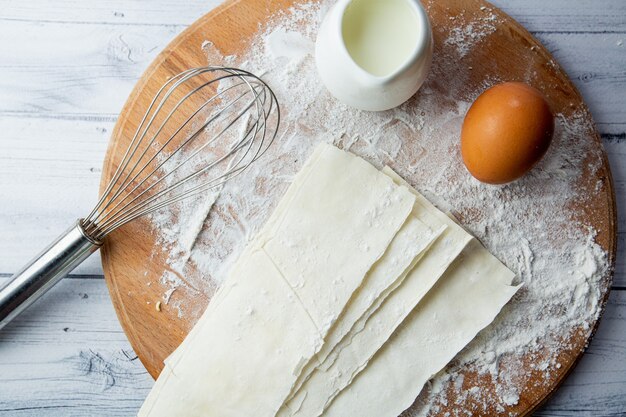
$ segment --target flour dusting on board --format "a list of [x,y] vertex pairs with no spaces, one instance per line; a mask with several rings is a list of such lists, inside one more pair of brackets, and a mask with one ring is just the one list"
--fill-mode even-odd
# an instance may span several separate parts
[[[451,28],[434,28],[437,47],[430,77],[415,98],[399,108],[378,114],[353,110],[331,98],[318,79],[313,58],[315,33],[331,1],[326,1],[304,5],[276,17],[265,27],[261,27],[248,53],[242,56],[225,56],[208,41],[202,45],[210,64],[239,66],[260,75],[273,88],[281,105],[282,121],[279,136],[270,151],[244,174],[227,183],[219,194],[177,205],[173,210],[159,212],[151,218],[163,247],[154,249],[169,254],[169,269],[161,279],[165,298],[192,322],[198,319],[203,310],[181,296],[190,292],[212,295],[228,273],[230,266],[269,216],[297,172],[318,142],[330,142],[361,156],[380,167],[389,165],[443,210],[454,214],[489,250],[515,272],[524,286],[496,319],[440,373],[434,377],[405,416],[434,414],[454,402],[469,413],[500,412],[519,401],[520,391],[534,375],[550,376],[563,371],[559,355],[567,351],[573,331],[587,336],[600,311],[600,301],[608,265],[607,255],[594,241],[596,232],[574,216],[574,207],[596,198],[602,185],[583,188],[576,185],[581,177],[592,175],[601,165],[601,154],[588,139],[592,132],[586,111],[572,109],[567,115],[559,114],[553,145],[539,166],[521,180],[505,186],[489,186],[476,181],[465,170],[459,154],[459,134],[462,120],[473,98],[500,79],[488,75],[479,86],[471,83],[468,72],[454,69],[498,29],[498,16],[486,7],[481,9],[482,16],[458,16],[450,22]],[[537,72],[528,67],[528,82]],[[468,369],[480,377],[467,378]],[[520,366],[523,357],[533,365]]]

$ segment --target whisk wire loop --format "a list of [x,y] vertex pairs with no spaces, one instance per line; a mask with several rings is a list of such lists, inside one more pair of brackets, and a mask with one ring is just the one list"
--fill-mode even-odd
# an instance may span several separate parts
[[[170,176],[181,166],[198,154],[202,148],[193,153],[177,166],[156,181],[125,205],[118,209],[121,204],[133,195],[134,192],[138,189],[177,153],[172,153],[166,157],[149,173],[144,176],[144,180],[135,185],[125,196],[117,201],[114,206],[110,208],[108,203],[102,207],[99,217],[96,217],[95,222],[107,212],[109,213],[109,217],[105,223],[101,225],[101,229],[109,222],[115,218],[132,203]],[[120,187],[118,187],[118,192],[112,196],[109,202],[116,201],[116,199],[123,189],[133,183],[167,146],[175,137],[190,121],[198,112],[212,101],[216,96],[206,102],[176,130],[152,157],[147,160],[139,171],[130,179],[125,179]],[[219,113],[212,118],[208,120],[203,126],[186,139],[178,148],[181,148],[198,137],[202,131],[201,129],[207,126],[220,115]],[[146,147],[135,165],[130,171],[132,174],[141,160],[146,154],[148,147]],[[164,126],[164,122],[149,142],[150,146],[154,141]],[[216,141],[220,137],[213,137],[202,146],[207,147]],[[179,101],[175,108],[179,106],[182,101]],[[235,103],[233,101],[229,106]]]
[[[140,210],[159,198],[164,192],[157,193],[150,196],[145,200],[133,207],[132,204],[138,201],[160,183],[165,180],[179,168],[192,159],[219,137],[238,120],[245,114],[245,110],[238,114],[232,122],[215,137],[201,147],[186,158],[170,171],[149,186],[111,215],[100,227],[104,233],[109,228],[116,228],[118,224],[126,222],[126,217],[133,219],[140,216],[134,216]],[[225,160],[230,156],[224,155],[201,169],[193,173],[188,175],[166,190],[166,192],[170,192],[199,176]],[[219,184],[217,180],[224,178],[226,174],[223,174],[205,183],[198,185],[186,190],[189,197],[196,190],[208,190],[215,187]],[[245,153],[240,158],[239,162],[246,157],[253,142],[248,140],[249,146]],[[128,198],[143,182],[133,188],[126,198]],[[235,152],[241,149],[241,144],[231,151]],[[247,138],[250,136],[248,132],[243,138]],[[121,200],[116,206],[120,204],[124,200]],[[232,171],[241,172],[237,169]],[[145,214],[141,211],[140,215]],[[252,106],[253,102],[248,106]],[[237,162],[234,166],[238,166]],[[123,220],[119,220],[121,216]]]
[[[85,232],[95,239],[100,240],[117,228],[137,218],[187,198],[215,189],[242,172],[262,155],[276,138],[280,117],[280,111],[274,93],[261,79],[249,72],[235,68],[217,67],[192,68],[168,79],[157,92],[138,126],[120,163],[94,209],[82,222]],[[239,137],[233,132],[235,124],[244,124]],[[205,99],[202,95],[208,89],[215,91]],[[207,111],[209,116],[199,122]],[[175,128],[168,129],[175,122]]]
[[[23,311],[55,284],[99,248],[107,235],[124,224],[184,199],[214,190],[243,172],[264,153],[276,138],[280,119],[280,112],[274,92],[260,79],[251,73],[240,69],[211,66],[186,70],[168,79],[159,89],[150,102],[120,162],[92,211],[64,233],[14,275],[0,290],[0,329]],[[238,132],[234,132],[236,124],[243,126]],[[207,90],[212,92],[205,97]]]

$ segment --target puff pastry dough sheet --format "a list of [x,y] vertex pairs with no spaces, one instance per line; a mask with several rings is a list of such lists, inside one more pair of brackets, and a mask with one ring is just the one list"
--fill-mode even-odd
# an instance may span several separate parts
[[[266,240],[266,236],[271,236],[274,232],[276,223],[280,221],[284,213],[299,190],[301,185],[315,166],[316,162],[325,150],[325,146],[317,146],[302,168],[297,174],[294,180],[278,203],[276,207],[268,220],[255,237],[252,242],[249,242],[248,246],[239,257],[239,260],[248,256],[253,247],[261,247]],[[187,345],[191,342],[199,331],[201,326],[195,325],[191,330],[187,336],[179,346],[164,362],[166,367],[173,367],[183,354]],[[207,308],[203,314],[210,314],[211,310],[217,302],[222,296],[222,292],[218,291],[214,296]],[[198,323],[203,322],[202,318],[200,318]]]
[[191,344],[187,346],[184,358],[179,361],[175,369],[171,369],[159,378],[139,416],[182,416],[193,417],[207,416],[240,417],[246,415],[272,415],[280,405],[280,400],[272,393],[289,392],[291,385],[288,376],[294,372],[304,359],[312,356],[322,343],[322,338],[314,324],[289,286],[266,254],[260,250],[253,253],[241,263],[223,288],[226,294],[210,315],[205,316],[202,331]]
[[321,347],[324,338],[344,309],[348,301],[372,267],[382,256],[410,214],[415,198],[407,188],[396,184],[365,161],[328,145],[321,145],[308,169],[298,174],[287,194],[288,202],[279,204],[276,215],[245,252],[186,342],[167,362],[167,367],[141,410],[140,416],[184,415],[189,416],[274,416],[292,388],[303,367]]
[[[410,214],[415,198],[406,187],[400,187],[370,164],[362,159],[328,144],[317,145],[312,155],[297,175],[268,221],[259,234],[248,246],[264,248],[288,281],[321,331],[325,336],[336,321],[354,292],[360,286],[371,267],[382,256],[393,239]],[[166,366],[174,368],[188,345],[195,337],[199,329],[197,324],[181,345],[166,361]],[[203,315],[210,314],[213,304],[223,296],[219,290]]]
[[[337,322],[327,335],[320,351],[305,367],[291,393],[294,394],[307,379],[313,370],[324,362],[342,339],[356,330],[360,323],[367,319],[387,295],[401,284],[409,273],[423,256],[428,253],[429,249],[445,229],[445,225],[436,225],[439,229],[434,229],[428,226],[414,215],[411,215],[396,236],[381,259],[376,263],[368,273],[362,285],[355,293]],[[281,416],[290,415],[288,407],[284,407],[278,415]],[[289,400],[294,395],[290,395]]]
[[416,201],[412,214],[434,229],[443,229],[442,234],[397,287],[374,303],[374,310],[361,318],[348,334],[332,351],[321,364],[317,365],[297,393],[281,410],[278,416],[288,415],[308,417],[321,415],[332,399],[348,385],[356,375],[364,369],[371,358],[389,338],[394,331],[433,286],[466,246],[472,238],[467,232],[445,214],[439,210],[420,194],[415,191]]
[[[510,285],[515,275],[473,238],[457,260],[411,313],[385,345],[378,351],[365,368],[346,389],[339,393],[324,412],[324,416],[333,417],[357,416],[362,417],[396,417],[411,405],[427,381],[440,370],[484,328],[490,324],[503,307],[520,287]],[[404,181],[391,172],[397,181]]]
[[359,286],[374,263],[382,256],[392,240],[411,212],[415,198],[406,187],[397,185],[373,166],[360,158],[329,145],[319,145],[324,148],[312,171],[303,179],[299,189],[275,226],[274,231],[263,246],[296,293],[324,336],[338,318],[352,295]]

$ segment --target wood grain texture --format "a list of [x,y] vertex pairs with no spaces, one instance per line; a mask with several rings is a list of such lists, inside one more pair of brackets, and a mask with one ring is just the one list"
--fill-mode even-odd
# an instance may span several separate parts
[[[118,113],[131,88],[154,57],[178,32],[218,4],[218,0],[192,0],[181,3],[174,0],[91,0],[27,1],[0,0],[0,198],[0,229],[4,238],[0,242],[0,276],[8,276],[94,203],[104,150]],[[108,361],[120,356],[122,348],[132,357],[129,345],[113,313],[102,276],[98,257],[92,257],[91,262],[76,272],[94,279],[65,281],[25,315],[0,334],[0,416],[53,416],[134,415],[152,382],[135,359],[123,372],[133,374],[122,378],[128,388],[112,387],[103,394],[98,372],[88,377],[77,373],[70,358],[92,350]],[[524,25],[547,46],[582,93],[593,112],[608,154],[615,182],[621,230],[626,231],[626,29],[625,6],[623,0],[496,0],[492,1]],[[626,339],[625,258],[618,256],[614,288],[598,333],[578,367],[537,416],[626,416]],[[80,299],[71,287],[88,285],[89,299]],[[619,233],[619,249],[623,252],[626,234]],[[67,336],[62,328],[81,329]],[[87,82],[92,70],[98,79]],[[54,309],[47,305],[47,299],[54,299]],[[88,97],[80,89],[89,88]]]
[[[446,48],[448,36],[458,25],[459,16],[471,22],[482,18],[488,9],[498,16],[495,32],[483,40],[480,47],[461,57],[462,67],[471,69],[456,96],[471,98],[470,94],[487,79],[529,80],[545,94],[552,110],[566,117],[583,117],[587,126],[583,137],[600,149],[601,143],[591,118],[581,97],[551,55],[525,30],[506,15],[490,8],[490,4],[472,0],[424,1],[434,29],[435,59],[444,60],[443,68],[457,66],[458,55],[453,63]],[[181,317],[174,309],[164,309],[159,315],[147,307],[142,300],[157,300],[165,290],[158,282],[164,271],[170,270],[166,262],[168,254],[162,248],[147,222],[141,221],[126,225],[109,236],[101,250],[103,266],[116,311],[132,345],[150,374],[156,377],[163,366],[163,361],[180,343],[194,323],[186,316]],[[171,42],[150,65],[135,87],[121,113],[112,135],[103,170],[102,190],[119,164],[153,96],[166,79],[188,68],[205,64],[200,47],[207,38],[225,55],[244,53],[259,26],[279,12],[287,12],[288,8],[303,1],[267,1],[231,0],[199,19]],[[568,336],[571,347],[559,351],[521,355],[515,358],[533,376],[519,385],[520,397],[518,404],[507,406],[498,402],[496,384],[490,379],[469,371],[463,373],[466,383],[481,386],[483,393],[492,393],[493,400],[488,407],[490,413],[496,414],[497,407],[502,406],[507,410],[498,414],[529,415],[546,399],[568,374],[582,354],[588,341],[582,328],[570,328]],[[598,232],[596,240],[608,253],[610,265],[614,265],[616,245],[616,216],[611,176],[605,156],[604,165],[596,172],[581,177],[577,185],[590,191],[599,189],[598,198],[573,208],[578,219]],[[212,294],[199,293],[182,288],[182,298],[200,308],[205,307]],[[555,358],[563,366],[557,371],[546,375],[531,365]],[[439,415],[460,413],[472,408],[471,399],[469,404],[443,404]],[[613,276],[607,273],[601,286],[599,303],[604,304]],[[455,81],[449,80],[445,86],[435,83],[435,90],[445,92]],[[594,156],[588,154],[585,164],[592,164]],[[408,182],[419,182],[421,178],[408,176]],[[166,132],[155,141],[166,140],[168,136]],[[146,286],[146,279],[158,285]],[[435,64],[433,74],[441,70]],[[403,137],[408,144],[413,138]]]
[[[67,279],[4,330],[0,336],[0,417],[56,417],[131,416],[135,415],[153,382],[133,352],[114,314],[107,290],[101,279]],[[614,291],[598,331],[587,352],[574,372],[543,409],[535,415],[544,417],[597,416],[623,416],[626,412],[624,397],[626,379],[626,291]]]
[[[51,8],[45,0],[32,0],[28,2],[12,2],[11,7],[4,8],[0,21],[72,23],[77,24],[122,25],[176,26],[186,26],[192,23],[203,14],[220,3],[220,0],[186,0],[183,7],[178,0],[161,0],[148,2],[144,0],[110,0],[99,2],[87,2],[79,0],[57,0]],[[626,32],[626,21],[623,17],[626,13],[626,3],[620,0],[578,0],[575,4],[570,0],[531,0],[515,1],[499,0],[492,3],[500,7],[531,31],[552,32],[569,32],[600,33]]]
[[[46,22],[3,22],[0,26],[0,39],[8,39],[22,46],[20,51],[14,51],[13,43],[6,42],[0,43],[0,55],[8,56],[0,83],[3,99],[0,103],[0,115],[18,115],[92,120],[97,118],[114,122],[128,93],[143,71],[162,48],[182,27],[145,27],[140,25],[116,26],[59,24]],[[570,77],[583,94],[587,93],[589,105],[602,132],[619,133],[624,131],[626,115],[621,111],[623,103],[619,92],[626,94],[625,44],[619,45],[620,40],[626,41],[626,34],[612,33],[608,34],[596,33],[587,34],[546,32],[536,34],[569,73]],[[71,49],[58,51],[55,45],[69,43],[76,45]],[[22,58],[27,53],[28,59]]]
[[152,385],[152,381],[132,350],[114,314],[106,288],[101,279],[66,279],[52,292],[46,295],[24,314],[4,329],[0,336],[0,416],[130,416],[135,414]]

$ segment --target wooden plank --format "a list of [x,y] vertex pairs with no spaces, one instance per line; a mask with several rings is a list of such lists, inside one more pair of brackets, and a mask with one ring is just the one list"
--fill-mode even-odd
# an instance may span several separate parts
[[601,133],[620,134],[626,132],[626,112],[624,112],[626,97],[626,34],[617,34],[541,33],[535,35],[542,42],[568,74],[581,93],[590,109]]
[[64,281],[1,332],[0,339],[0,416],[133,416],[152,384],[152,380],[134,354],[116,318],[103,280],[74,279]]
[[626,245],[626,140],[604,140],[604,146],[608,156],[614,182],[618,216],[618,254],[616,258],[616,268],[613,286],[620,288],[626,288],[626,257],[623,256]]
[[13,2],[7,10],[3,10],[0,21],[43,22],[53,22],[79,24],[94,23],[101,25],[132,25],[155,26],[186,26],[221,3],[221,0],[187,0],[183,3],[176,0],[158,0],[149,2],[138,0],[109,0],[101,2],[87,2],[79,0],[62,0],[55,3],[54,7],[50,7],[49,3],[45,0],[35,0],[27,2]]
[[110,121],[115,119],[135,82],[159,51],[183,28],[127,26],[113,28],[97,25],[74,25],[7,21],[0,25],[0,79],[1,100],[0,111],[3,115],[20,114],[88,120],[97,119]]
[[[62,114],[47,112],[37,114],[51,117],[33,119],[22,114],[10,116],[5,114],[0,120],[0,145],[3,151],[0,155],[0,193],[6,203],[0,206],[0,227],[6,237],[0,243],[0,273],[12,273],[46,244],[64,230],[78,217],[86,214],[96,199],[96,188],[99,181],[101,163],[115,117],[113,113],[108,116],[93,108],[88,113]],[[619,215],[620,242],[626,241],[626,218],[624,211],[626,195],[626,141],[606,140],[605,144],[610,159],[617,192]],[[35,97],[45,92],[33,89],[40,77],[35,71],[23,79],[23,86],[8,86],[9,91],[13,90],[16,97]],[[93,257],[76,271],[81,274],[102,274],[97,257]],[[619,88],[605,90],[605,96],[624,102],[615,111],[626,118],[626,113],[618,111],[626,107],[626,91],[622,94]],[[626,286],[626,262],[619,256],[615,284],[619,286]],[[104,96],[101,105],[108,105],[111,112],[125,100],[126,91],[113,98]],[[51,103],[52,109],[74,100],[80,102],[82,98],[75,98],[69,89],[66,96],[55,96],[60,103]],[[103,72],[103,80],[114,78],[116,69],[127,64],[120,61]],[[129,66],[138,73],[128,77],[123,88],[130,89],[135,78],[142,69]],[[615,74],[626,68],[626,61],[622,69],[611,63],[604,73]],[[64,58],[62,53],[46,58],[53,62],[57,59],[72,60],[71,54]],[[602,100],[591,86],[586,96],[592,99]],[[71,78],[63,75],[62,66],[53,73],[71,83]],[[8,78],[7,68],[0,66],[0,80]],[[593,58],[585,58],[584,63],[595,66]],[[106,81],[102,86],[95,84],[92,88],[105,90]],[[574,68],[581,63],[567,61]],[[82,120],[80,118],[85,114],[93,115]],[[87,56],[98,57],[98,52]],[[18,74],[19,70],[16,66],[13,73]],[[45,76],[54,78],[52,73]]]
[[562,33],[567,32],[622,33],[626,32],[626,3],[622,0],[578,0],[574,3],[570,0],[525,0],[521,1],[493,0],[493,4],[501,8],[532,32],[557,32]]
[[[51,8],[46,0],[32,0],[27,2],[13,2],[3,10],[0,21],[15,21],[58,22],[78,24],[93,23],[109,25],[188,25],[219,4],[221,0],[187,0],[183,5],[175,0],[160,0],[147,2],[138,0],[110,0],[103,2],[86,2],[78,0],[57,0]],[[519,1],[493,0],[493,4],[501,8],[532,31],[557,32],[607,32],[626,31],[626,20],[622,18],[626,13],[626,3],[621,0],[579,0],[574,4],[569,0],[527,0]]]
[[[115,317],[105,285],[102,280],[75,279],[62,282],[39,302],[6,328],[0,334],[0,417],[96,416],[133,416],[152,385],[152,381],[134,355]],[[597,334],[587,353],[559,391],[537,415],[547,417],[582,415],[605,416],[626,414],[626,295],[626,291],[614,291],[610,297],[609,304]]]
[[[78,219],[88,214],[97,199],[102,163],[113,122],[91,121],[77,122],[69,120],[17,118],[4,116],[0,118],[0,193],[2,199],[0,206],[0,227],[3,237],[0,241],[0,273],[14,272]],[[99,257],[93,255],[87,262],[79,267],[76,272],[82,274],[102,274]]]
[[[183,27],[107,26],[95,24],[79,25],[14,21],[7,21],[0,24],[0,39],[8,39],[0,44],[0,115],[40,116],[86,120],[114,120],[137,79],[160,50],[180,31]],[[601,133],[622,134],[626,131],[626,114],[623,110],[626,106],[626,35],[595,33],[542,33],[537,35],[565,69],[582,93],[595,116]],[[203,53],[198,44],[198,55]]]
[[[4,238],[0,240],[0,273],[8,274],[14,272],[75,220],[89,211],[96,200],[102,162],[113,123],[106,121],[77,121],[58,119],[37,119],[4,116],[0,120],[0,195],[3,199],[0,209],[0,225]],[[605,148],[608,154],[613,173],[618,203],[619,234],[620,242],[626,242],[626,141],[605,141]],[[100,262],[97,256],[90,259],[76,271],[80,274],[101,274]],[[626,259],[618,257],[615,285],[626,287]]]

